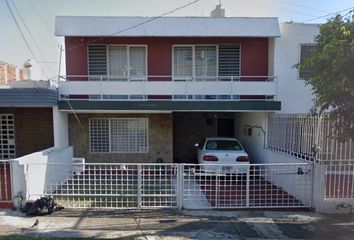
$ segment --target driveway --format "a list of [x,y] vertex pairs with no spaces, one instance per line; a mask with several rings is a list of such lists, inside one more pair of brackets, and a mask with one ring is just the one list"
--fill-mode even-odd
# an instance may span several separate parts
[[[18,212],[10,210],[0,211],[0,235],[12,236],[17,235],[39,237],[65,237],[69,238],[78,237],[112,238],[135,239],[337,239],[346,240],[353,239],[354,233],[354,215],[325,215],[308,212],[258,211],[189,211],[167,210],[143,210],[139,211],[119,210],[95,210],[85,209],[79,210],[65,209],[48,216],[36,217],[27,217]],[[30,228],[38,217],[39,226],[34,228]]]

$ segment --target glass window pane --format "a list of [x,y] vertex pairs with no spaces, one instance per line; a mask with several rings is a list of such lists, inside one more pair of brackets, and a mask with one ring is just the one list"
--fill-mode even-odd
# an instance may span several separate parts
[[145,77],[146,75],[146,48],[144,47],[130,47],[129,51],[130,69],[130,76],[135,77]]
[[192,75],[192,47],[174,47],[174,76],[185,77],[191,77]]
[[209,76],[213,77],[216,76],[216,68],[217,70],[216,61],[216,47],[214,46],[196,46],[195,49],[195,72],[197,77],[200,76]]
[[127,50],[125,46],[110,46],[109,49],[109,75],[114,78],[124,77],[127,76],[128,71],[127,56]]

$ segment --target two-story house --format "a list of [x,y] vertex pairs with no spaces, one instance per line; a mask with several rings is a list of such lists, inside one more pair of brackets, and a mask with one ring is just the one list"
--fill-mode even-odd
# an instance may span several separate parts
[[267,113],[281,110],[281,102],[277,100],[277,79],[274,75],[274,39],[280,36],[279,24],[276,18],[223,18],[201,17],[172,17],[158,18],[136,17],[56,17],[56,35],[65,37],[66,51],[66,80],[60,83],[60,95],[59,110],[68,114],[69,143],[74,147],[75,155],[86,157],[86,161],[129,162],[194,162],[193,144],[208,136],[235,136],[239,125],[237,113],[262,112]]
[[265,146],[268,116],[276,112],[308,112],[311,105],[311,92],[298,77],[298,71],[291,67],[299,61],[301,45],[311,43],[318,30],[318,25],[279,24],[277,18],[206,17],[86,17],[58,16],[56,20],[56,36],[65,36],[66,73],[59,85],[60,98],[58,109],[63,124],[54,131],[63,145],[73,145],[75,156],[83,157],[90,162],[195,162],[194,144],[204,137],[213,136],[237,137],[241,139],[254,161],[261,161],[262,153],[258,148]]

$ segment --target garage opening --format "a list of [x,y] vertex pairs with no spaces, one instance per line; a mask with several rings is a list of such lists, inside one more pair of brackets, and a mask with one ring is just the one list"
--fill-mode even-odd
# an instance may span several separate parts
[[175,112],[173,115],[173,147],[174,163],[197,163],[196,148],[195,150],[194,144],[200,142],[200,140],[206,137],[213,137],[217,136],[222,137],[235,137],[235,124],[237,124],[235,118],[235,113],[229,112]]
[[226,118],[222,117],[223,118],[217,118],[217,136],[220,137],[235,137],[235,121],[234,117],[230,117]]

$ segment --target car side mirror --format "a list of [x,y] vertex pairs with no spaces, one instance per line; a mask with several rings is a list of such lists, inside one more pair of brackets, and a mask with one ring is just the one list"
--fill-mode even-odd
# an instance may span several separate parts
[[195,147],[199,147],[199,143],[195,143],[194,146]]

